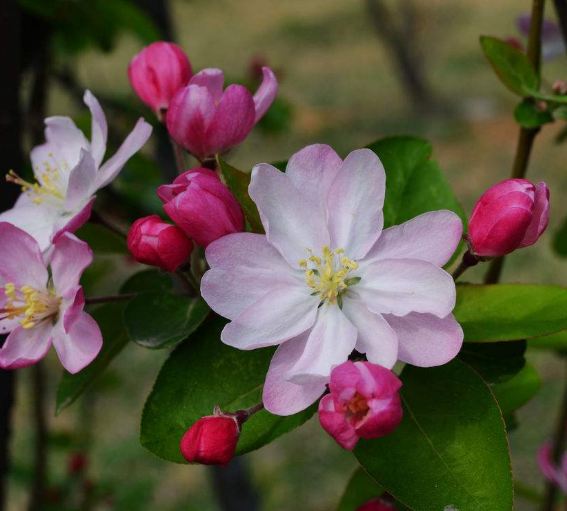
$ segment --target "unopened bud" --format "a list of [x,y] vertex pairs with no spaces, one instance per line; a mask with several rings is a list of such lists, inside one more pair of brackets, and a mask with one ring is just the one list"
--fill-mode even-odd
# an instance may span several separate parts
[[395,511],[396,507],[391,500],[387,500],[383,498],[377,498],[368,501],[357,508],[355,511]]
[[72,453],[68,459],[68,467],[67,467],[69,475],[75,475],[83,473],[86,469],[87,461],[86,457],[83,453],[79,452],[74,452],[76,453]]
[[563,95],[567,94],[567,81],[566,81],[562,79],[558,79],[554,81],[552,85],[552,89],[554,93],[559,95]]

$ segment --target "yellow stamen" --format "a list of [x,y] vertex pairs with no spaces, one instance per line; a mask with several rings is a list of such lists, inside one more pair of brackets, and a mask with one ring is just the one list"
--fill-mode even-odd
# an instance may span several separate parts
[[65,196],[56,184],[59,178],[59,172],[57,167],[52,167],[46,160],[42,165],[46,168],[42,172],[38,166],[35,167],[35,173],[41,183],[37,182],[32,183],[23,179],[11,169],[6,176],[6,181],[14,183],[21,186],[22,192],[26,192],[30,198],[34,194],[33,203],[40,204],[47,195],[51,195],[60,200],[65,200]]
[[59,309],[60,299],[47,292],[41,292],[27,285],[17,289],[14,283],[7,283],[4,288],[4,292],[7,299],[5,306],[0,312],[4,314],[1,319],[8,319],[21,318],[19,321],[24,329],[31,329],[40,322],[48,318],[56,316]]

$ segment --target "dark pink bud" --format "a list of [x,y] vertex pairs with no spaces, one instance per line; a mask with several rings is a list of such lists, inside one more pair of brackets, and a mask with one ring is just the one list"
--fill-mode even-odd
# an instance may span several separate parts
[[159,197],[164,203],[164,209],[171,219],[190,237],[200,246],[205,247],[217,239],[228,234],[244,231],[244,219],[242,211],[235,197],[221,181],[217,174],[213,171],[205,168],[195,168],[184,173],[176,178],[172,184],[160,186],[157,191]]
[[472,250],[478,257],[497,257],[510,253],[518,248],[529,246],[535,243],[547,227],[549,216],[549,190],[543,181],[535,185],[524,179],[508,179],[488,189],[478,200],[473,210],[469,224],[469,237]]
[[180,445],[180,449],[183,456],[187,461],[209,465],[217,465],[226,466],[234,456],[240,432],[240,428],[237,420],[234,415],[215,412],[219,415],[207,416],[200,419],[186,432],[181,441]]
[[146,47],[131,60],[128,70],[128,74],[130,82],[137,95],[160,117],[163,110],[167,110],[171,99],[178,90],[188,84],[192,74],[191,64],[182,49],[173,43],[160,41],[153,43]]
[[518,38],[514,37],[509,37],[505,38],[505,40],[509,45],[523,52],[525,52],[525,48],[523,44]]
[[193,244],[179,227],[166,223],[158,215],[154,215],[138,219],[132,226],[128,234],[127,242],[128,248],[136,260],[142,263],[158,267],[171,272],[175,271],[179,266],[188,261],[190,255],[193,249]]
[[369,501],[358,507],[355,511],[391,511],[396,510],[395,505],[391,502],[381,498],[377,498]]
[[330,380],[330,392],[321,399],[318,412],[321,425],[337,442],[343,449],[352,450],[360,438],[371,439],[377,438],[390,434],[399,424],[403,415],[399,393],[401,382],[391,371],[379,365],[366,362],[354,362],[348,361],[332,369]]
[[87,460],[84,454],[80,452],[75,452],[70,455],[68,459],[68,473],[71,475],[75,475],[83,473],[85,471],[87,464]]
[[221,154],[244,141],[253,127],[266,112],[272,103],[277,92],[277,79],[269,68],[263,67],[263,81],[254,96],[242,85],[229,85],[223,92],[224,76],[220,69],[205,69],[191,78],[188,85],[177,92],[172,99],[166,118],[167,127],[171,137],[179,144],[198,158],[202,160],[217,154]]

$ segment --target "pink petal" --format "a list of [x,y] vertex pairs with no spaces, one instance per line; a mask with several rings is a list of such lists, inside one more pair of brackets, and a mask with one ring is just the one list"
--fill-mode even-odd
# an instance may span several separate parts
[[[11,319],[4,316],[4,313],[0,312],[0,320],[0,335],[6,334],[10,332],[20,326],[20,317],[11,318]],[[7,298],[5,292],[5,287],[0,287],[0,310],[6,308]],[[0,283],[4,284],[1,277],[0,278]]]
[[361,280],[356,286],[356,291],[371,312],[381,314],[393,314],[397,316],[404,316],[412,312],[430,313],[442,318],[448,315],[454,308],[456,297],[456,292],[453,279],[448,273],[428,262],[411,259],[384,259],[372,263],[361,272]]
[[222,70],[215,68],[207,68],[202,70],[192,77],[189,82],[189,85],[196,85],[204,87],[208,90],[212,97],[215,105],[218,104],[223,94],[224,76]]
[[69,218],[70,217],[59,217],[55,223],[54,227],[57,229],[53,237],[52,242],[55,244],[63,233],[68,232],[73,233],[85,224],[89,219],[91,215],[93,205],[96,197],[92,197],[88,203],[79,211]]
[[286,174],[291,180],[295,187],[302,192],[309,201],[317,202],[319,207],[326,217],[327,213],[327,201],[330,188],[342,164],[342,160],[330,146],[321,144],[316,144],[308,146],[296,153],[290,158],[286,168]]
[[100,189],[110,183],[117,175],[129,159],[142,148],[149,138],[152,132],[152,126],[146,122],[143,118],[140,118],[132,131],[128,136],[114,155],[104,163],[104,164],[99,170],[97,180],[96,189]]
[[541,182],[536,185],[535,200],[534,207],[532,213],[532,219],[527,229],[525,236],[519,246],[520,248],[532,245],[536,242],[547,227],[549,219],[549,190],[547,186],[544,182]]
[[454,358],[460,350],[463,342],[463,331],[459,324],[451,314],[442,319],[430,314],[411,313],[403,317],[389,315],[385,317],[388,322],[398,335],[399,345],[398,358],[403,361],[419,367],[431,367],[445,364]]
[[361,378],[361,373],[353,361],[346,361],[333,369],[331,373],[329,388],[331,393],[335,398],[339,404],[343,405],[348,403],[354,396],[357,391],[357,387]]
[[295,414],[305,409],[318,399],[325,391],[325,382],[317,382],[299,385],[286,380],[285,375],[301,356],[308,338],[308,332],[289,340],[279,346],[274,355],[270,364],[263,390],[263,402],[266,409],[271,413],[284,416]]
[[90,150],[90,146],[86,138],[81,130],[79,130],[71,118],[60,116],[55,116],[45,119],[46,128],[45,131],[46,140],[52,146],[55,157],[64,160],[57,163],[61,164],[66,163],[69,169],[75,167],[79,160],[81,149]]
[[385,191],[385,171],[377,155],[368,149],[362,149],[351,152],[344,161],[342,166],[331,186],[328,199],[328,225],[332,248],[343,248],[348,257],[355,260],[363,258],[372,247],[380,235],[383,224],[383,216],[382,209]]
[[89,108],[92,116],[91,129],[91,151],[97,168],[101,166],[106,150],[108,128],[105,116],[100,104],[94,95],[88,90],[86,90],[83,98],[85,103]]
[[56,241],[51,260],[51,266],[53,282],[58,296],[62,296],[70,289],[76,287],[79,283],[83,271],[92,263],[93,257],[93,253],[88,244],[80,240],[71,233],[65,233]]
[[13,283],[17,287],[27,285],[39,290],[44,290],[47,284],[48,275],[38,243],[27,233],[11,224],[4,222],[0,222],[0,263],[0,275],[6,283]]
[[439,267],[443,266],[453,255],[461,239],[462,233],[462,220],[454,213],[447,210],[441,210],[422,214],[402,224],[391,227],[383,231],[380,237],[365,258],[363,264],[367,264],[382,259],[417,259],[429,262]]
[[4,369],[18,369],[32,365],[45,357],[51,345],[51,339],[50,337],[52,326],[48,321],[44,321],[33,328],[29,329],[25,329],[20,326],[11,332],[0,351],[0,367]]
[[394,431],[402,420],[403,415],[403,411],[399,394],[395,394],[379,399],[371,399],[367,401],[370,409],[364,419],[355,425],[355,429],[358,435],[362,438],[373,439],[388,435]]
[[51,246],[51,242],[58,216],[56,210],[46,205],[38,205],[30,202],[29,204],[13,208],[0,214],[0,222],[7,222],[23,230],[36,240],[39,246],[41,251],[45,251]]
[[62,301],[60,307],[60,317],[62,317],[62,327],[65,333],[69,333],[75,322],[79,320],[82,316],[85,303],[83,288],[78,285],[73,288],[69,288],[62,297]]
[[263,79],[262,83],[253,97],[255,112],[254,124],[256,124],[266,113],[273,102],[276,96],[278,88],[278,83],[275,75],[269,67],[262,67]]
[[353,364],[359,372],[360,376],[359,380],[356,385],[356,391],[367,398],[383,399],[388,398],[397,392],[401,388],[402,384],[396,375],[390,370],[379,365],[362,361],[358,361]]
[[320,401],[318,414],[321,425],[330,436],[343,448],[347,450],[353,450],[359,439],[359,437],[352,425],[346,419],[344,413],[335,411],[335,404],[332,395],[326,395]]
[[72,211],[84,204],[84,203],[95,190],[95,184],[97,177],[97,168],[92,154],[82,149],[79,162],[75,168],[71,171],[69,178],[65,208],[66,211]]
[[70,332],[66,333],[59,323],[53,331],[53,344],[65,369],[72,374],[77,373],[93,361],[101,350],[103,342],[101,333],[99,327],[92,317],[83,312],[80,318],[73,323]]
[[313,324],[317,315],[318,299],[305,292],[298,291],[296,287],[288,286],[274,289],[262,297],[246,309],[234,320],[225,327],[220,338],[226,344],[241,349],[248,350],[282,343],[308,330]]
[[289,371],[286,377],[291,381],[298,384],[310,383],[317,380],[328,381],[332,368],[346,361],[354,349],[357,333],[356,329],[350,322],[337,304],[331,305],[324,304],[318,310],[317,319],[308,339],[304,352],[293,367]]
[[368,361],[388,368],[392,368],[398,359],[398,339],[396,333],[389,325],[385,319],[379,314],[371,313],[366,306],[363,301],[349,298],[345,298],[343,302],[343,311],[347,317],[355,327],[357,331],[357,339],[355,348],[358,352],[366,354]]
[[299,269],[299,261],[308,258],[307,247],[320,254],[322,247],[329,244],[329,237],[323,213],[315,202],[307,199],[296,187],[288,176],[268,164],[255,165],[252,171],[252,177],[249,189],[250,195],[258,207],[261,219],[266,232],[268,242],[277,248],[282,255],[292,267]]
[[217,106],[210,123],[206,129],[206,156],[223,153],[242,142],[248,135],[254,125],[254,103],[250,92],[243,86],[234,84],[227,87],[222,96]]

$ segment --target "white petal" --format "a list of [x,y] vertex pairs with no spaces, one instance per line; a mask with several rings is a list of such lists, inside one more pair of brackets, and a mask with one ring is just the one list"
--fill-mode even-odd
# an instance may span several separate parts
[[47,250],[50,246],[52,237],[55,232],[55,226],[58,216],[58,212],[45,203],[38,205],[31,203],[30,204],[10,209],[0,214],[0,222],[7,222],[23,230],[35,239],[39,245],[41,251]]
[[101,164],[106,150],[107,136],[107,132],[108,130],[105,116],[100,104],[94,95],[88,90],[84,93],[84,101],[90,109],[92,118],[91,127],[91,145],[92,153],[97,169]]
[[76,166],[79,161],[80,153],[81,149],[90,150],[90,146],[82,131],[77,127],[71,118],[60,116],[55,116],[45,119],[46,128],[45,133],[47,141],[53,148],[53,155],[61,165],[66,164],[70,169]]
[[66,211],[72,211],[83,205],[95,190],[95,183],[97,175],[97,169],[95,165],[95,161],[90,153],[81,149],[81,156],[78,164],[71,172],[69,178],[65,208]]

